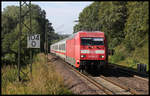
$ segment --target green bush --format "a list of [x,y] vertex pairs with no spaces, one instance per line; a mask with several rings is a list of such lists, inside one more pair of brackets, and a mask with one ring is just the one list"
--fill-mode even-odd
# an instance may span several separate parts
[[[30,78],[27,79],[26,82],[15,82],[13,81],[17,81],[17,68],[13,66],[3,66],[2,71],[2,94],[36,94],[44,94],[61,95],[65,94],[68,95],[73,93],[65,87],[63,79],[60,74],[56,72],[54,66],[50,62],[47,64],[45,64],[45,55],[43,54],[39,54],[36,56],[34,56],[34,60],[32,70],[32,78],[33,79],[29,80]],[[27,66],[22,68],[22,71],[26,73],[29,71],[29,66]],[[22,73],[20,73],[21,77],[21,79],[25,80],[26,79]]]
[[11,83],[12,83],[17,80],[17,68],[10,66],[3,66],[2,69],[2,75],[1,73],[2,77],[2,89],[4,93],[6,92],[7,88],[7,86]]
[[135,59],[129,58],[128,58],[126,63],[128,64],[130,68],[136,68],[137,64],[138,62],[139,64],[139,61]]
[[125,42],[124,40],[124,45],[127,51],[130,52],[134,50],[135,49],[133,45],[132,45],[130,40],[126,40]]
[[115,63],[116,63],[125,59],[125,58],[123,54],[119,52],[120,53],[115,53],[112,57],[111,55],[110,62]]
[[8,66],[8,68],[7,66],[5,70],[7,70],[7,71],[2,73],[2,80],[5,81],[12,82],[16,81],[17,77],[17,68],[12,67]]

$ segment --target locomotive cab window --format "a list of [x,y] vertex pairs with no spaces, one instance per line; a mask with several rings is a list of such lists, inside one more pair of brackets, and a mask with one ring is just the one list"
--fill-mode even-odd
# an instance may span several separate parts
[[104,38],[100,37],[82,37],[81,40],[81,45],[104,45]]

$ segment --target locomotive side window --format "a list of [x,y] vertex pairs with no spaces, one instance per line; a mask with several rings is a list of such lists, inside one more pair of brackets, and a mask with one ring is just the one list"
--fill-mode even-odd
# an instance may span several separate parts
[[104,38],[96,37],[82,37],[81,40],[81,45],[104,45]]

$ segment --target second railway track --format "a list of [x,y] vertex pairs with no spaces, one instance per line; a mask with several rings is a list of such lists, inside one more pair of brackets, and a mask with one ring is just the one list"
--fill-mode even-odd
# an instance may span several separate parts
[[120,86],[121,87],[125,88],[126,90],[130,90],[132,94],[133,93],[134,95],[134,93],[137,94],[147,94],[149,93],[148,88],[149,90],[148,86],[149,88],[148,83],[149,79],[141,77],[137,75],[131,73],[127,71],[122,70],[117,68],[107,68],[109,69],[105,70],[100,74],[101,78],[105,79],[111,82]]

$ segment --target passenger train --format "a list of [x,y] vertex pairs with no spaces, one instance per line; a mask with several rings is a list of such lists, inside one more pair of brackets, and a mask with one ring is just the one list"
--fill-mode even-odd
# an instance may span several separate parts
[[63,59],[67,62],[72,65],[76,68],[80,70],[96,69],[100,70],[99,69],[106,67],[106,66],[108,62],[108,50],[107,39],[104,33],[105,32],[95,31],[91,31],[93,32],[87,31],[80,31],[76,33],[67,38],[55,43],[51,45],[50,46],[50,52],[55,54]]

